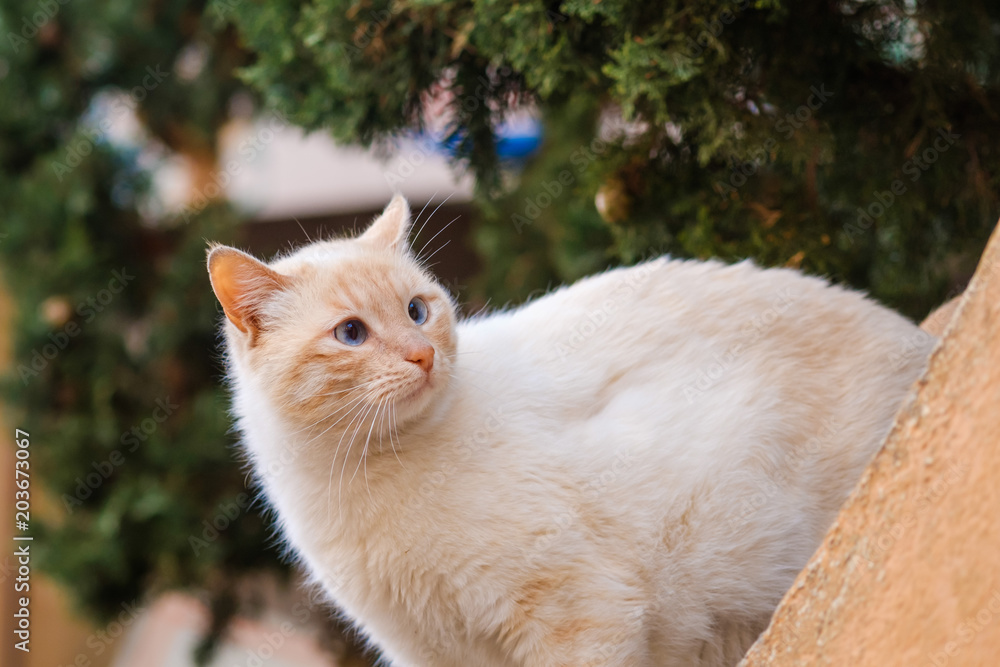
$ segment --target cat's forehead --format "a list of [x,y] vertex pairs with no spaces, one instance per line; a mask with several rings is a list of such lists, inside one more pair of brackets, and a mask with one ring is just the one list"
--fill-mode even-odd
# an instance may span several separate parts
[[320,299],[324,305],[354,309],[381,301],[393,295],[408,299],[411,291],[422,288],[433,282],[410,256],[360,247],[355,243],[334,241],[313,244],[271,265],[276,271],[294,276],[301,292]]
[[351,257],[359,255],[359,250],[355,244],[345,240],[331,240],[311,243],[298,249],[293,253],[275,260],[271,265],[276,271],[288,273],[297,273],[304,269],[308,270],[311,267],[332,267]]
[[271,264],[272,268],[281,273],[306,277],[331,278],[350,280],[354,278],[381,279],[402,278],[411,279],[421,277],[423,273],[412,257],[399,253],[377,250],[353,240],[335,240],[314,243],[297,250],[294,254],[280,259]]

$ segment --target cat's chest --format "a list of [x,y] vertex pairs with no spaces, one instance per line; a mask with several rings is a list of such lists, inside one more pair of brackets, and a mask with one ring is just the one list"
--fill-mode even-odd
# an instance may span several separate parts
[[363,538],[353,533],[309,559],[333,599],[403,665],[418,665],[504,667],[511,665],[484,637],[483,601],[491,598],[503,600],[507,589],[500,579],[491,575],[497,564],[498,550],[488,548],[482,554],[472,553],[461,542],[475,539],[469,527],[450,524],[439,515],[435,521],[422,521],[416,508],[409,510],[401,508],[394,516],[370,525]]

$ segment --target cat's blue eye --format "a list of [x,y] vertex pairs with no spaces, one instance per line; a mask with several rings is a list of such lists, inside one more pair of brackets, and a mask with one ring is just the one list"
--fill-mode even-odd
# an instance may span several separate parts
[[339,324],[334,330],[335,337],[341,342],[350,346],[357,346],[362,344],[367,338],[367,331],[365,326],[360,320],[352,319]]
[[426,321],[428,314],[428,308],[425,302],[420,297],[414,297],[410,302],[408,306],[408,312],[409,316],[417,325],[421,325]]

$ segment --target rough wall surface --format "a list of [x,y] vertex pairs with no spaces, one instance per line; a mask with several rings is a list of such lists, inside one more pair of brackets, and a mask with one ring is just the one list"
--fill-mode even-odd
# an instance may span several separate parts
[[740,665],[746,667],[815,665],[1000,666],[1000,226],[994,233],[975,275],[912,398],[901,411],[882,451],[875,457],[813,558],[784,598],[768,628]]

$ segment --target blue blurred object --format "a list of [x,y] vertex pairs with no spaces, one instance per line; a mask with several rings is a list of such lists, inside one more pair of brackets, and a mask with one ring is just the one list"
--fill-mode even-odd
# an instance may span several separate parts
[[518,117],[505,120],[498,129],[496,134],[497,142],[497,153],[501,160],[523,160],[531,156],[539,150],[541,144],[543,131],[542,124],[538,118],[527,114],[523,114]]
[[[522,163],[537,152],[541,146],[543,130],[541,122],[535,117],[524,115],[517,118],[505,120],[496,130],[495,135],[497,155],[501,161],[511,163]],[[425,136],[424,138],[437,145],[437,149],[444,154],[453,157],[457,154],[458,145],[464,133],[462,130],[451,135],[442,136],[436,139]]]
[[506,137],[498,137],[497,144],[497,150],[498,156],[502,159],[509,159],[522,160],[527,158],[534,154],[539,149],[541,142],[541,132],[534,135],[518,135]]

